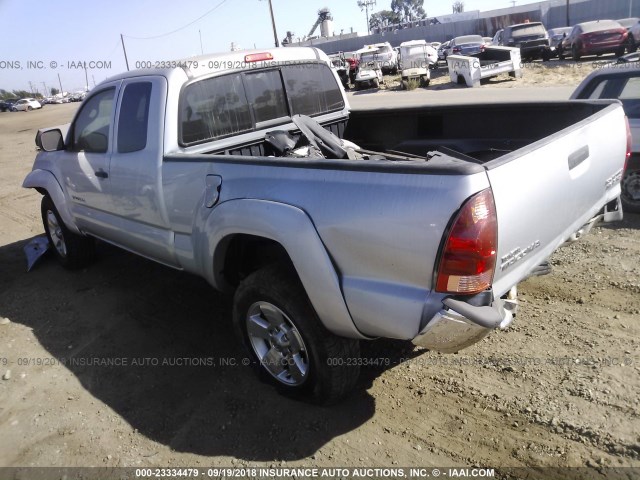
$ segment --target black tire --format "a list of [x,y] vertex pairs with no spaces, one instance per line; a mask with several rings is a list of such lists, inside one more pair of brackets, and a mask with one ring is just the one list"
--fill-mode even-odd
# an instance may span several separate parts
[[409,86],[408,81],[404,80],[402,80],[401,83],[401,89],[404,90],[408,90],[409,88]]
[[541,57],[543,62],[548,62],[551,58],[551,52],[547,51],[546,51],[542,53],[542,57]]
[[27,107],[26,111],[32,111],[33,109],[30,105],[28,106]]
[[625,49],[626,48],[622,47],[615,51],[615,53],[616,57],[620,57],[624,55],[625,53]]
[[[351,391],[357,382],[360,370],[356,360],[360,355],[359,341],[339,337],[328,331],[319,320],[295,272],[277,265],[270,265],[251,274],[240,284],[234,296],[233,319],[234,329],[252,360],[252,364],[260,379],[276,387],[281,394],[293,398],[319,404],[331,404],[341,399]],[[307,373],[298,385],[290,385],[278,379],[261,363],[248,333],[247,321],[250,313],[257,305],[265,302],[280,310],[301,337],[304,348],[302,357],[307,361]],[[274,342],[269,342],[272,351],[274,347]]]
[[578,61],[579,61],[581,57],[579,53],[578,49],[576,45],[573,45],[572,48],[572,59],[577,62]]
[[379,80],[376,78],[372,80],[372,84],[373,88],[379,88],[380,84]]
[[[53,202],[49,196],[45,195],[42,200],[41,207],[41,212],[44,229],[53,251],[61,265],[66,269],[73,270],[84,267],[91,263],[95,256],[95,242],[93,238],[76,234],[72,232],[67,228]],[[52,232],[50,228],[54,228],[49,219],[50,214],[54,216],[57,222],[59,232]],[[60,243],[53,238],[62,237],[64,248],[60,248]]]
[[430,83],[430,79],[425,76],[422,76],[420,80],[420,85],[422,88],[426,88],[428,87]]
[[626,171],[621,183],[622,192],[621,197],[624,212],[640,213],[640,169]]

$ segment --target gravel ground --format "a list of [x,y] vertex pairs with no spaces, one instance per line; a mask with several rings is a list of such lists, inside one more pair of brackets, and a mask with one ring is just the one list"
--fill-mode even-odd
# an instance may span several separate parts
[[[27,241],[43,232],[39,217],[39,194],[19,188],[35,157],[33,141],[36,128],[68,122],[78,105],[47,105],[42,111],[0,114],[0,320],[0,423],[0,466],[242,466],[246,465],[403,466],[578,467],[640,466],[639,374],[640,262],[640,216],[627,215],[622,223],[595,229],[589,236],[553,255],[554,274],[531,279],[520,285],[521,308],[514,325],[455,355],[406,350],[391,341],[368,344],[364,352],[371,358],[386,357],[390,365],[365,368],[357,393],[341,404],[330,408],[318,408],[283,399],[270,388],[257,382],[249,368],[241,366],[242,357],[230,329],[231,301],[213,292],[203,280],[166,268],[102,244],[98,260],[91,268],[77,272],[65,272],[47,257],[28,275],[22,249]],[[106,366],[99,361],[118,358],[122,365]],[[213,358],[216,366],[196,364],[202,358]],[[238,362],[220,366],[222,357]]]

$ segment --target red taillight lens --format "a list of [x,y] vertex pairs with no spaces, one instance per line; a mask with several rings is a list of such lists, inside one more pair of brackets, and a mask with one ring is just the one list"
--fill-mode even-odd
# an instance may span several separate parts
[[632,135],[629,122],[628,117],[625,116],[626,130],[627,145],[626,146],[626,155],[624,169],[625,172],[630,158],[632,154]]
[[454,53],[459,53],[461,52],[461,48],[457,47],[454,47],[452,51]]
[[473,294],[481,292],[491,286],[495,269],[497,245],[497,220],[495,204],[491,190],[486,189],[467,200],[455,219],[442,252],[439,267],[437,272],[436,291],[443,293],[468,294]]
[[248,63],[254,62],[263,61],[273,60],[273,55],[268,52],[264,52],[266,53],[249,54],[245,56],[245,62]]

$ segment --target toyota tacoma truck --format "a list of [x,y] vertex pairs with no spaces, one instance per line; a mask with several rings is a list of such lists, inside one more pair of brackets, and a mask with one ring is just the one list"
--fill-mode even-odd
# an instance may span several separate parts
[[353,112],[326,55],[314,48],[285,48],[262,51],[235,52],[191,59],[164,70],[132,71],[106,80],[91,90],[69,125],[40,130],[35,138],[40,151],[23,185],[43,194],[41,209],[44,229],[62,266],[75,269],[91,262],[97,238],[165,265],[204,277],[215,289],[234,294],[232,323],[260,377],[278,387],[284,394],[321,403],[335,402],[354,387],[360,370],[360,342],[378,338],[399,339],[443,353],[455,353],[513,322],[518,282],[549,270],[547,260],[557,248],[582,236],[597,222],[620,220],[620,181],[629,146],[626,118],[619,100],[609,100],[361,110]]

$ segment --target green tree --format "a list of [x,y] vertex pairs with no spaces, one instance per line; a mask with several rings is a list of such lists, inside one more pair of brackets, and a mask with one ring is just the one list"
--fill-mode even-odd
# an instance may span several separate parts
[[463,13],[464,11],[464,2],[460,1],[457,1],[452,4],[452,9],[454,14],[457,13]]
[[54,87],[53,86],[50,90],[51,97],[52,96],[54,96],[61,92],[56,88]]
[[14,97],[23,98],[33,97],[33,95],[31,92],[24,90],[13,90],[12,93]]
[[403,21],[410,21],[426,17],[426,13],[424,9],[424,0],[392,0],[391,5],[391,10],[399,16]]
[[390,25],[400,23],[400,17],[394,12],[390,10],[383,10],[372,14],[370,21],[370,27],[371,29],[384,27]]

